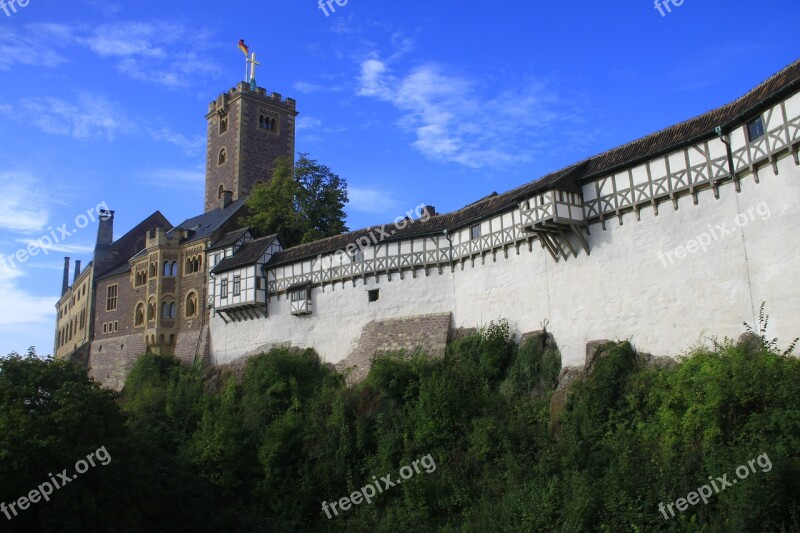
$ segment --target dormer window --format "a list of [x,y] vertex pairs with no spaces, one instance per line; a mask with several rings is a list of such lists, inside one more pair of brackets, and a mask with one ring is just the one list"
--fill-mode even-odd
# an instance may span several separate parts
[[764,136],[765,132],[763,118],[760,116],[755,119],[747,123],[748,142],[753,142]]

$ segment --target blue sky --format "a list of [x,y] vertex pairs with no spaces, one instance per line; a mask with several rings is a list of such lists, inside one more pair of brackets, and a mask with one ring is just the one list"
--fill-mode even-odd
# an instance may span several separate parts
[[[707,111],[736,98],[800,56],[800,3],[784,0],[758,3],[688,0],[662,17],[651,0],[627,2],[431,2],[351,0],[326,16],[314,0],[262,0],[258,2],[33,0],[0,18],[0,255],[9,256],[66,223],[73,230],[76,218],[103,202],[116,212],[116,237],[158,208],[174,223],[203,212],[205,111],[209,101],[244,78],[243,57],[236,44],[243,37],[261,62],[258,85],[298,100],[297,149],[326,164],[350,183],[348,222],[351,228],[390,221],[423,202],[449,212],[495,191],[502,192],[564,166]],[[36,345],[40,354],[50,354],[64,255],[88,262],[97,224],[92,223],[14,269],[0,263],[0,354]]]

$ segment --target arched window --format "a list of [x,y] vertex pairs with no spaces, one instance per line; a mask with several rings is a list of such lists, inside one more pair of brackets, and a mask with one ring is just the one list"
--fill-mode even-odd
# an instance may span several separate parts
[[221,184],[220,183],[218,190],[218,199],[221,199],[224,193],[224,186]]
[[176,303],[172,302],[169,307],[169,318],[174,319],[176,318],[177,314],[177,310]]
[[197,316],[198,312],[198,298],[195,292],[191,292],[187,297],[186,304],[185,308],[187,317],[193,317]]
[[162,303],[161,319],[168,319],[169,317],[169,305],[166,301]]
[[170,263],[168,262],[164,262],[164,264],[163,273],[164,277],[169,277],[171,274]]
[[134,322],[135,326],[143,326],[145,319],[145,307],[143,303],[139,303],[136,308],[135,313],[135,320]]
[[151,263],[150,265],[149,274],[150,278],[152,278],[156,277],[157,268],[156,267],[156,263]]
[[227,158],[227,152],[225,148],[222,148],[219,153],[218,158],[218,165],[220,166],[224,164],[226,162]]
[[178,276],[178,265],[176,261],[173,261],[171,264],[171,276],[174,276],[172,277]]
[[147,317],[149,321],[155,320],[156,316],[156,304],[154,299],[151,299],[148,304]]
[[222,134],[226,132],[228,128],[228,117],[222,117],[220,118],[219,127],[219,134]]

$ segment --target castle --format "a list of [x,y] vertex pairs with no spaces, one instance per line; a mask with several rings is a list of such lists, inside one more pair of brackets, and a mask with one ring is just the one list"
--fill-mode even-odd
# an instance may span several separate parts
[[82,273],[78,262],[69,287],[69,258],[65,266],[63,295],[57,305],[56,356],[83,362],[98,381],[119,389],[136,358],[147,351],[172,354],[184,361],[219,365],[278,346],[314,347],[326,361],[363,378],[375,353],[419,347],[439,355],[453,335],[504,316],[518,336],[547,326],[558,342],[565,365],[581,365],[588,341],[609,338],[630,339],[641,351],[670,356],[697,343],[704,336],[737,336],[743,322],[754,323],[762,301],[772,315],[770,336],[793,338],[800,330],[796,303],[800,298],[800,159],[800,60],[728,105],[570,166],[502,194],[494,193],[452,213],[439,214],[430,206],[418,206],[416,219],[399,218],[394,225],[376,226],[285,249],[277,235],[257,239],[237,222],[247,209],[244,200],[255,185],[268,180],[276,157],[293,156],[296,103],[243,82],[209,105],[205,213],[173,227],[158,211],[114,242],[112,211],[101,219],[93,261]]

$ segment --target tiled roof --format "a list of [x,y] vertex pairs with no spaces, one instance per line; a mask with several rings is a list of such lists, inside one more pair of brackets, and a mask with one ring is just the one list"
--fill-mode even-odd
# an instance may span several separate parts
[[[241,208],[245,205],[245,199],[239,199],[234,201],[224,208],[218,208],[189,219],[178,225],[175,229],[187,230],[189,233],[188,237],[182,241],[182,244],[189,243],[200,240],[209,236],[223,225],[232,217],[238,213]],[[168,235],[172,234],[173,229]]]
[[118,266],[100,276],[96,278],[98,281],[124,274],[130,271],[131,269],[130,263],[126,261]]
[[136,247],[137,243],[140,239],[145,238],[147,232],[154,227],[162,227],[171,229],[173,225],[158,211],[156,211],[141,222],[135,227],[129,231],[106,248],[110,256],[114,256],[118,257],[120,262],[115,262],[108,265],[100,271],[99,265],[95,274],[97,278],[106,277],[109,272],[115,271],[122,266],[127,264],[128,259],[137,252]]
[[249,231],[249,227],[239,229],[229,232],[213,243],[208,249],[211,250],[219,249],[227,247],[233,244],[243,237],[245,233]]
[[731,103],[689,120],[670,127],[622,146],[594,156],[502,194],[494,193],[457,211],[432,217],[426,221],[414,221],[401,230],[395,228],[392,223],[362,229],[294,247],[275,254],[269,264],[272,267],[342,250],[380,227],[392,234],[382,242],[427,235],[440,234],[446,229],[451,231],[462,228],[485,218],[514,209],[521,199],[555,187],[577,191],[581,181],[614,171],[617,167],[630,165],[674,150],[684,145],[715,136],[715,128],[720,125],[725,133],[733,126],[755,114],[771,103],[800,87],[800,61],[796,61],[745,95]]
[[249,265],[255,263],[264,253],[277,237],[276,235],[269,236],[254,240],[241,246],[235,254],[222,260],[211,272],[216,273],[227,271]]

